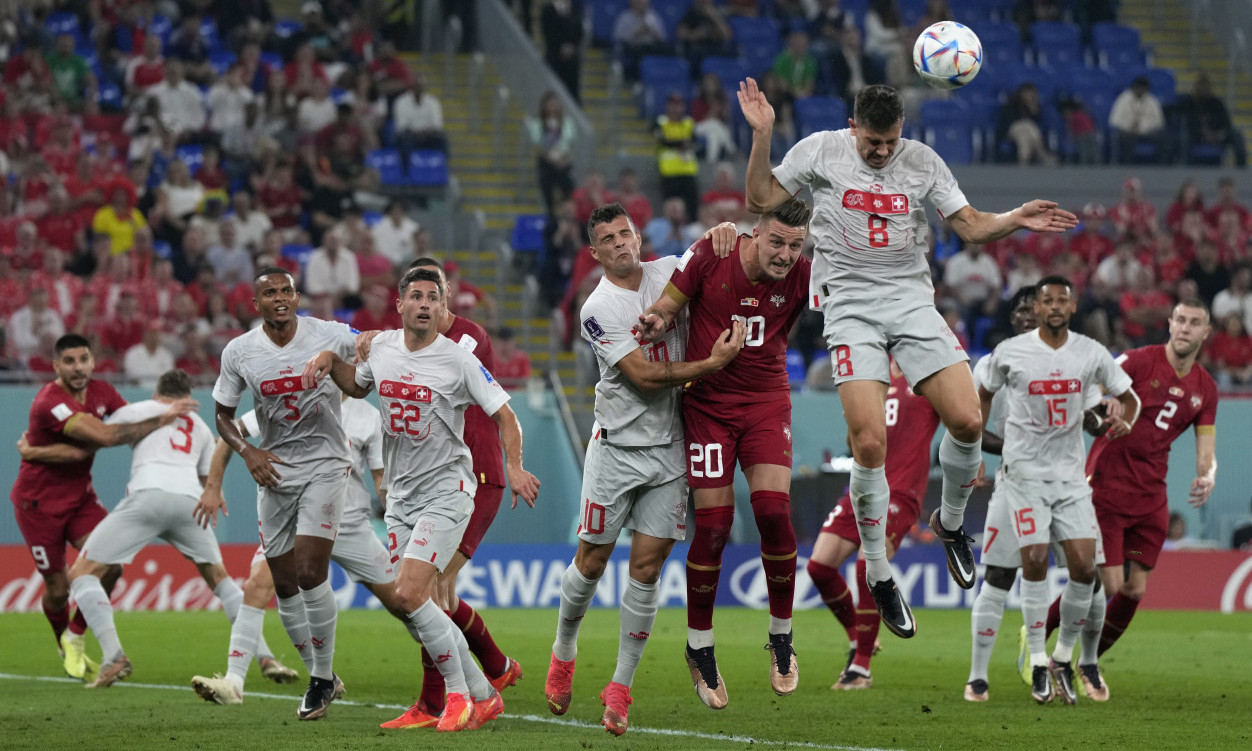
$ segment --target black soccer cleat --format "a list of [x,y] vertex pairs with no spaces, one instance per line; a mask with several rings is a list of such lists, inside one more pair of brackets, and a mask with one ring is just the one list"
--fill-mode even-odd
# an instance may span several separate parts
[[1054,693],[1054,689],[1052,681],[1052,677],[1047,666],[1038,665],[1032,668],[1032,697],[1038,704],[1046,704],[1053,700]]
[[880,615],[883,625],[900,638],[912,638],[916,633],[916,624],[910,608],[894,584],[894,580],[889,578],[871,585],[871,593],[876,607]]
[[329,706],[335,698],[336,685],[334,680],[330,680],[310,677],[309,685],[298,709],[298,719],[303,721],[321,719],[326,713]]
[[1074,684],[1074,674],[1071,662],[1059,662],[1052,659],[1049,666],[1049,670],[1056,688],[1055,693],[1066,705],[1072,705],[1076,703],[1077,696]]
[[937,538],[944,543],[948,569],[954,581],[963,589],[970,589],[975,585],[977,571],[972,550],[970,545],[974,540],[965,533],[963,525],[952,531],[944,529],[940,523],[940,512],[936,508],[930,519],[930,525]]
[[989,686],[986,680],[982,679],[974,679],[966,684],[964,691],[964,700],[979,703],[988,701],[989,697]]

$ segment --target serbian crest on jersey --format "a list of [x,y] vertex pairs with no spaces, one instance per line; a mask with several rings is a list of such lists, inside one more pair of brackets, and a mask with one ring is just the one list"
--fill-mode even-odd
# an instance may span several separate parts
[[782,307],[786,302],[786,296],[782,294],[773,294],[770,298],[770,302],[776,307]]
[[1197,395],[1193,395],[1189,398],[1194,409],[1199,409],[1203,401],[1202,397]]

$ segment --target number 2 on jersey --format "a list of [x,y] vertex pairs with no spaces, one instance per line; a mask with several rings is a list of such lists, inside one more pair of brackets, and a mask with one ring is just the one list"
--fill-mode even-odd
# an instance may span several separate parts
[[175,451],[187,454],[191,454],[193,421],[186,415],[180,415],[177,419],[177,426],[175,429],[181,438],[172,437],[169,439],[170,447]]
[[1157,427],[1163,430],[1169,430],[1169,421],[1175,414],[1178,407],[1177,403],[1170,401],[1166,401],[1158,413],[1154,422]]

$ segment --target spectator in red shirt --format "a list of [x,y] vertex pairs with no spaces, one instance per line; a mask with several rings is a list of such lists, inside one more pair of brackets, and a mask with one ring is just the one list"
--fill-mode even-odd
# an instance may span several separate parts
[[741,183],[736,180],[734,167],[728,163],[721,163],[715,169],[713,186],[701,196],[702,209],[707,215],[709,226],[725,221],[738,222],[745,218],[746,208],[744,192],[737,187]]
[[41,153],[44,160],[53,171],[59,175],[68,175],[74,171],[77,157],[81,150],[81,146],[72,121],[67,117],[59,117],[52,122],[50,136],[46,143],[42,146]]
[[353,247],[360,277],[360,285],[363,290],[372,285],[380,285],[386,288],[393,288],[396,284],[397,280],[391,260],[379,253],[372,234],[368,232],[358,232],[351,235],[354,239]]
[[496,368],[493,374],[505,389],[516,389],[524,386],[531,373],[531,364],[529,354],[518,346],[513,331],[507,327],[502,327],[493,337],[496,362]]
[[1184,278],[1186,274],[1188,262],[1178,251],[1171,235],[1163,233],[1157,238],[1153,264],[1158,285],[1163,289],[1172,293],[1176,290],[1178,282]]
[[272,72],[269,65],[261,60],[261,47],[258,43],[250,41],[244,44],[240,51],[238,61],[241,68],[242,79],[257,95],[265,92],[268,80]]
[[18,226],[15,243],[10,247],[6,247],[0,250],[9,257],[13,269],[21,278],[27,278],[30,273],[40,269],[43,265],[43,249],[35,222],[25,221]]
[[1079,232],[1069,239],[1069,250],[1080,257],[1086,263],[1094,267],[1104,259],[1112,255],[1114,248],[1112,240],[1100,233],[1108,212],[1100,203],[1088,203],[1081,212],[1082,222]]
[[225,201],[229,180],[221,164],[221,155],[219,149],[211,144],[203,147],[203,161],[194,179],[204,187],[206,192],[217,192]]
[[652,219],[654,214],[650,199],[640,190],[638,176],[635,170],[629,167],[621,170],[618,179],[618,190],[617,199],[621,204],[637,227],[643,227]]
[[97,300],[100,314],[107,319],[113,317],[123,294],[129,294],[139,299],[140,285],[133,267],[134,260],[128,252],[102,257],[97,272],[88,283]]
[[49,293],[49,305],[65,319],[72,313],[78,299],[85,287],[83,280],[65,270],[65,254],[55,246],[44,250],[42,268],[32,273],[28,281],[29,287],[46,289]]
[[107,350],[111,351],[115,357],[125,353],[129,348],[141,342],[149,320],[141,311],[139,303],[133,291],[126,289],[119,294],[115,313],[107,319],[101,334],[102,342]]
[[379,93],[390,101],[411,86],[413,78],[412,73],[406,63],[397,57],[395,45],[390,41],[382,41],[377,48],[374,61],[370,63],[369,70],[373,81]]
[[329,81],[321,64],[317,61],[316,52],[312,46],[306,43],[298,48],[292,60],[285,65],[284,74],[288,90],[298,98],[302,98],[313,93],[315,81],[320,81],[329,85]]
[[1216,227],[1213,233],[1213,238],[1217,244],[1222,261],[1227,267],[1233,267],[1247,260],[1249,233],[1242,225],[1236,211],[1223,211],[1219,216]]
[[144,39],[142,51],[127,63],[124,78],[125,89],[128,99],[132,99],[146,91],[150,87],[164,80],[164,60],[161,47],[161,38],[155,34],[149,34]]
[[599,206],[615,202],[617,197],[606,185],[603,173],[595,169],[590,169],[586,173],[582,182],[571,194],[576,206],[576,218],[581,225],[585,226],[593,211]]
[[1220,320],[1220,326],[1214,335],[1212,340],[1205,348],[1203,354],[1208,360],[1207,364],[1214,372],[1223,389],[1235,384],[1244,385],[1252,382],[1252,339],[1245,330],[1241,317],[1237,314],[1231,314]]
[[[27,299],[28,284],[13,271],[8,255],[0,254],[0,319],[7,319],[12,313],[26,305]],[[4,352],[0,350],[0,356]]]
[[[75,307],[65,318],[65,326],[67,333],[76,333],[89,338],[98,337],[104,328],[105,320],[99,313],[97,297],[90,287],[85,287],[75,302]],[[97,349],[93,351],[101,351]]]
[[454,260],[449,260],[444,263],[444,269],[448,284],[448,308],[453,314],[474,320],[480,324],[484,321],[490,323],[494,321],[496,310],[496,303],[494,298],[476,286],[463,280],[459,273],[459,266]]
[[398,312],[391,302],[392,296],[390,287],[376,284],[365,288],[363,295],[363,306],[356,311],[351,320],[352,327],[362,331],[398,329],[402,327],[402,321]]
[[71,257],[87,252],[87,243],[85,226],[80,215],[73,210],[67,191],[62,186],[56,186],[49,194],[48,212],[37,223],[39,237],[50,247],[59,249]]
[[21,115],[20,105],[14,97],[7,97],[0,109],[0,149],[12,160],[19,160],[24,156],[29,147],[29,135],[26,121]]
[[333,147],[338,143],[341,150],[353,160],[360,161],[364,160],[365,140],[363,133],[354,120],[352,105],[345,102],[336,106],[336,119],[318,131],[314,137],[314,140],[319,158],[327,158],[331,156]]
[[1194,179],[1188,177],[1181,184],[1174,200],[1168,208],[1166,216],[1166,228],[1171,232],[1176,233],[1180,231],[1183,216],[1190,212],[1197,211],[1202,214],[1205,212],[1202,194]]
[[18,94],[26,96],[45,97],[52,91],[53,84],[51,71],[45,59],[43,40],[37,35],[31,34],[24,40],[21,52],[10,56],[4,67],[3,80],[10,97]]
[[274,227],[287,233],[292,230],[298,229],[303,207],[304,194],[300,187],[293,182],[293,170],[289,161],[283,160],[274,166],[269,179],[261,186],[257,193],[258,205],[269,217]]
[[[178,297],[186,292],[185,286],[174,277],[173,263],[168,259],[158,258],[153,261],[150,274],[142,283],[140,287],[144,310],[147,315],[159,318],[167,318],[172,314],[174,305]],[[137,233],[136,240],[140,239]]]
[[212,383],[216,377],[219,369],[219,361],[209,354],[204,338],[198,332],[193,331],[185,333],[183,338],[184,350],[181,356],[176,361],[175,365],[189,374],[196,383],[208,385]]
[[1137,242],[1142,242],[1154,236],[1158,231],[1155,207],[1142,199],[1142,186],[1139,178],[1131,177],[1124,181],[1122,189],[1122,202],[1113,208],[1110,214],[1115,230],[1117,240],[1128,239]]
[[104,205],[106,196],[100,173],[97,169],[95,155],[84,151],[77,155],[74,172],[64,179],[63,185],[69,197],[71,206],[78,216],[80,221],[84,227],[89,226],[97,210]]
[[1173,297],[1156,287],[1155,274],[1150,266],[1144,266],[1139,270],[1131,287],[1120,297],[1119,306],[1124,324],[1124,332],[1134,346],[1141,346],[1163,342],[1166,334],[1166,326],[1174,304]]
[[1246,207],[1242,205],[1237,196],[1235,184],[1233,178],[1225,177],[1218,180],[1218,201],[1208,209],[1207,216],[1210,225],[1215,226],[1219,223],[1222,213],[1232,212],[1237,215],[1241,226],[1246,231],[1252,231],[1252,216]]

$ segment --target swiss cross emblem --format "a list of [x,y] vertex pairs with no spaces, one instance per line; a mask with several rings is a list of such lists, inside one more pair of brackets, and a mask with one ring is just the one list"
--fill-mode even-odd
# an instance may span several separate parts
[[1069,388],[1071,392],[1077,392],[1079,389],[1079,382],[1076,380],[1071,380],[1069,383]]
[[770,302],[777,307],[780,307],[786,303],[786,299],[785,295],[779,294],[773,294],[770,299]]
[[898,195],[892,197],[891,201],[893,210],[898,211],[902,210],[904,207],[904,197]]
[[424,401],[429,400],[430,394],[426,387],[417,387],[414,391],[414,395],[416,399]]

